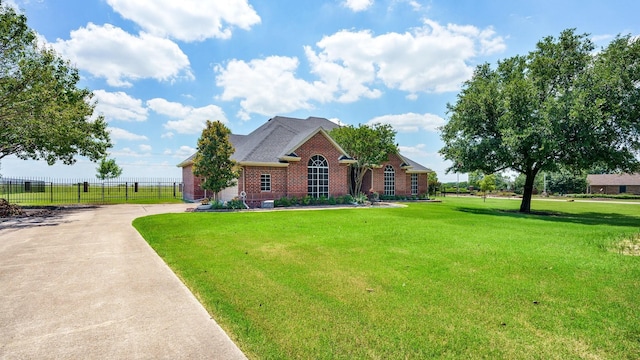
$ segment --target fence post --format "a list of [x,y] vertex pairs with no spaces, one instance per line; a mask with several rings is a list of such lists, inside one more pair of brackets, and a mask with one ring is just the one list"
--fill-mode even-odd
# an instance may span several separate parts
[[78,203],[82,202],[81,201],[81,189],[80,191],[81,184],[79,181],[77,184],[77,193]]
[[128,202],[128,182],[125,182],[125,202]]
[[173,197],[175,200],[176,196],[176,184],[174,181],[173,186]]
[[50,184],[50,195],[51,203],[53,203],[53,180]]
[[161,193],[161,184],[162,183],[158,182],[158,198],[160,199],[162,198]]
[[7,193],[7,201],[10,202],[11,186],[12,188],[12,181],[9,181],[9,187]]
[[103,180],[102,185],[102,201],[104,204],[105,200],[104,191],[105,189],[104,190],[105,185]]

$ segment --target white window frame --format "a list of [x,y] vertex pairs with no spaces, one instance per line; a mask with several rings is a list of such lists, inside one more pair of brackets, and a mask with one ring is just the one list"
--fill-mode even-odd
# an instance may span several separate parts
[[386,165],[384,169],[384,195],[391,196],[395,196],[395,171],[392,165]]
[[316,198],[325,197],[329,198],[329,167],[328,162],[324,156],[318,154],[313,156],[309,159],[307,168],[308,182],[308,188],[307,192],[309,196]]
[[261,192],[271,192],[272,186],[271,178],[271,174],[269,173],[262,173],[260,179],[260,184]]
[[415,173],[412,173],[411,176],[411,195],[418,195],[419,187],[418,178],[419,180],[419,174]]

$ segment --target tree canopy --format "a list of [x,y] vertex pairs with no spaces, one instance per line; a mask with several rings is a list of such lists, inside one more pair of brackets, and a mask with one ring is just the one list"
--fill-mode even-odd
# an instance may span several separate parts
[[398,152],[397,144],[395,142],[395,137],[396,133],[392,126],[387,124],[376,124],[372,125],[360,125],[357,127],[350,125],[334,128],[329,134],[356,162],[349,167],[350,179],[350,191],[353,196],[357,195],[362,191],[361,187],[366,172],[376,166],[378,166],[388,159],[389,154]]
[[42,159],[51,165],[57,161],[61,161],[66,164],[74,164],[76,155],[88,157],[91,161],[96,161],[104,157],[111,146],[107,125],[102,116],[91,118],[95,105],[91,100],[93,95],[89,90],[76,87],[80,78],[77,70],[53,50],[38,45],[36,34],[27,25],[27,18],[9,6],[0,4],[0,159],[13,154],[22,159]]
[[608,169],[631,172],[640,170],[640,57],[640,41],[630,36],[617,36],[606,48],[594,53],[595,47],[586,34],[579,35],[570,29],[562,32],[558,38],[546,37],[527,56],[517,56],[500,61],[495,69],[485,63],[477,67],[472,78],[465,83],[454,104],[448,104],[449,121],[442,129],[441,137],[445,144],[440,153],[453,164],[448,171],[465,172],[479,170],[487,174],[509,169],[524,174],[525,182],[520,212],[529,212],[534,180],[539,171],[556,171],[563,168],[578,171],[598,165]]
[[105,158],[101,159],[98,167],[96,170],[97,172],[96,177],[101,180],[107,180],[117,178],[121,176],[123,171],[122,168],[117,165],[115,159],[109,159]]
[[222,190],[234,184],[234,180],[238,178],[237,163],[231,157],[235,151],[229,139],[231,132],[224,124],[219,121],[211,121],[207,120],[206,126],[203,130],[197,145],[197,151],[194,161],[193,174],[202,178],[201,187],[206,190],[211,190],[215,195]]

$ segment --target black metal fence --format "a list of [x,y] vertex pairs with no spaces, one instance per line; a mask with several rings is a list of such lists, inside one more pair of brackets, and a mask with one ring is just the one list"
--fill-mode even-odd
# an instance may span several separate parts
[[180,179],[151,179],[145,178],[135,179],[113,179],[104,181],[93,179],[62,179],[13,177],[2,177],[0,181],[0,197],[5,199],[12,203],[28,205],[94,204],[126,203],[131,202],[137,203],[154,202],[165,200],[182,200],[183,185]]

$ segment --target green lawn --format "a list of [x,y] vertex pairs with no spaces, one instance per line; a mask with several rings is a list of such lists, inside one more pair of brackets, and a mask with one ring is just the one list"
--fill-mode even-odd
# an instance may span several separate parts
[[83,182],[77,183],[56,184],[49,181],[41,185],[34,185],[33,190],[27,192],[19,186],[14,185],[0,184],[0,197],[8,200],[9,202],[27,206],[32,205],[40,206],[45,205],[90,204],[121,204],[128,203],[139,204],[162,203],[178,203],[183,202],[179,183],[157,183],[149,182],[139,183],[137,187],[135,182],[109,184],[91,183],[85,188]]
[[514,212],[519,206],[519,201],[446,197],[442,203],[411,204],[406,208],[381,208],[314,211],[297,211],[166,214],[136,219],[133,224],[192,291],[250,359],[414,359],[437,358],[570,359],[636,359],[640,357],[640,257],[623,255],[613,250],[622,239],[637,239],[640,232],[640,205],[573,202],[534,201],[532,209],[545,214],[523,215]]

